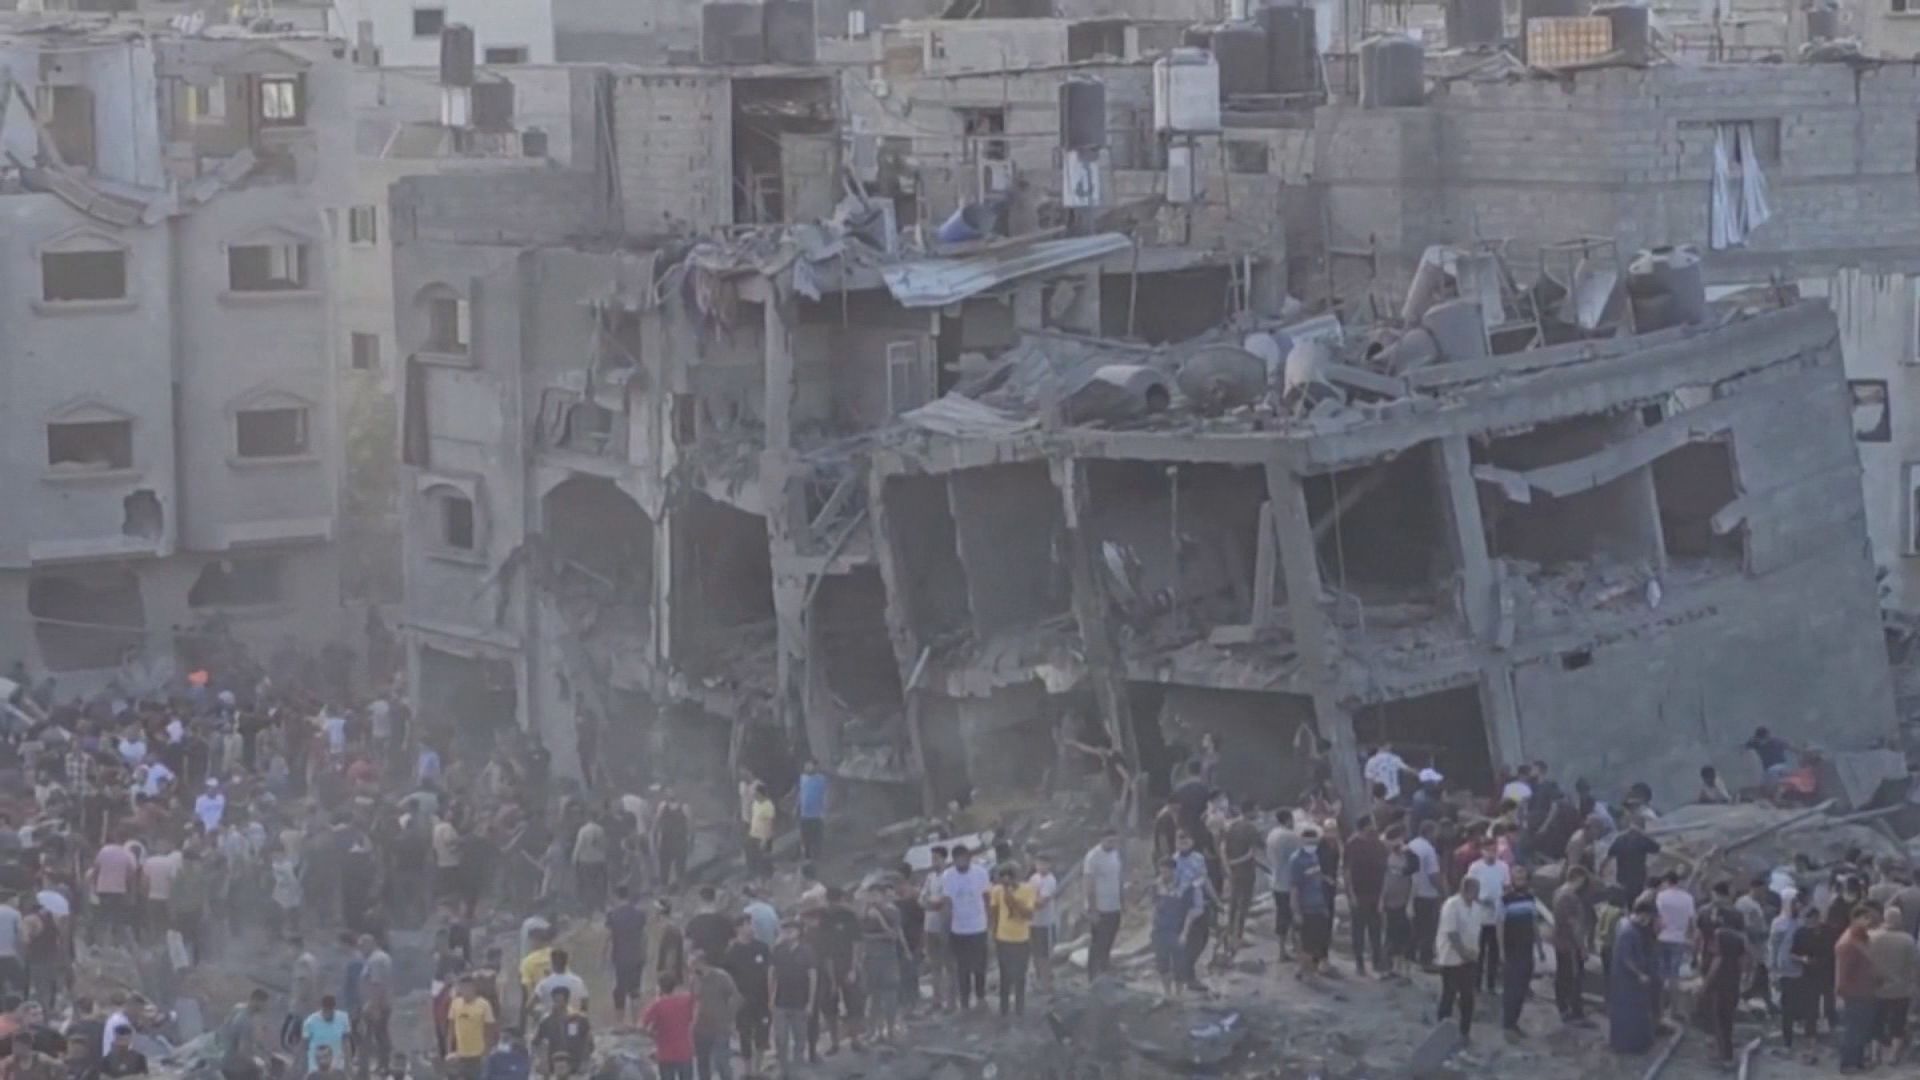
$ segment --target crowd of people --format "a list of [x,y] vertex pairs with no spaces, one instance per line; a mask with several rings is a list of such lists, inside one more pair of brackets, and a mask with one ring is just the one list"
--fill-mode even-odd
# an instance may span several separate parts
[[[1399,980],[1438,974],[1437,1014],[1470,1038],[1480,997],[1496,997],[1503,1030],[1522,1037],[1536,977],[1548,966],[1560,1022],[1588,1026],[1586,974],[1602,977],[1609,1045],[1623,1053],[1647,1053],[1662,1025],[1704,1021],[1727,1060],[1742,1006],[1776,1015],[1783,1050],[1811,1055],[1822,1024],[1834,1035],[1843,1072],[1903,1060],[1920,963],[1920,882],[1896,865],[1797,863],[1744,883],[1661,876],[1652,791],[1638,784],[1612,802],[1534,762],[1478,796],[1380,746],[1366,749],[1367,807],[1344,808],[1324,784],[1289,808],[1238,801],[1216,783],[1221,748],[1209,738],[1179,769],[1151,829],[1153,865],[1133,874],[1125,832],[1113,827],[1061,878],[1047,852],[956,841],[926,845],[923,859],[862,874],[852,888],[824,883],[815,868],[829,847],[830,780],[810,761],[801,766],[784,811],[763,779],[742,775],[727,889],[696,877],[694,809],[670,787],[618,792],[602,770],[596,788],[557,778],[543,747],[522,735],[480,756],[414,718],[401,688],[351,704],[198,670],[173,694],[54,703],[11,681],[14,723],[0,745],[0,894],[0,1080],[137,1076],[150,1067],[132,1042],[167,1019],[138,995],[77,993],[74,962],[84,949],[159,955],[174,978],[254,934],[291,952],[288,987],[235,1004],[215,1032],[223,1078],[397,1076],[419,1067],[394,1039],[394,930],[432,931],[431,1049],[419,1059],[457,1080],[583,1075],[595,1056],[593,1009],[649,1036],[662,1080],[798,1074],[825,1053],[898,1039],[908,1017],[990,1010],[1011,1018],[1056,985],[1055,950],[1067,932],[1087,934],[1086,976],[1112,976],[1115,943],[1130,912],[1145,923],[1159,987],[1169,998],[1208,990],[1203,978],[1267,932],[1251,916],[1267,898],[1281,957],[1302,981],[1335,976],[1335,932],[1344,926],[1351,972]],[[606,986],[590,986],[568,946],[584,925],[604,928]],[[1786,748],[1762,729],[1751,743],[1767,783],[1781,782]],[[782,825],[798,833],[798,885],[774,871]],[[1698,799],[1732,798],[1707,770]],[[519,931],[488,941],[505,916]]]

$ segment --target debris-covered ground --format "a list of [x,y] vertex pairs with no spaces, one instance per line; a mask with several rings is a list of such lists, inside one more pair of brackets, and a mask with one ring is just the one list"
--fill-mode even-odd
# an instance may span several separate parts
[[[1433,1023],[1438,979],[1422,972],[1390,979],[1354,975],[1343,923],[1336,935],[1337,977],[1303,982],[1278,954],[1264,897],[1253,918],[1252,939],[1225,968],[1207,972],[1209,993],[1170,1003],[1159,997],[1142,909],[1130,911],[1114,952],[1117,976],[1090,987],[1084,973],[1084,938],[1077,911],[1079,857],[1096,838],[1103,818],[1084,797],[1071,794],[1049,802],[984,808],[956,826],[995,827],[1022,851],[1053,855],[1067,902],[1053,992],[1032,988],[1026,1016],[1004,1020],[989,1010],[961,1016],[921,1012],[896,1044],[840,1051],[800,1074],[822,1080],[1125,1080],[1217,1075],[1263,1080],[1356,1080],[1393,1077],[1559,1078],[1605,1080],[1646,1076],[1653,1058],[1619,1058],[1606,1049],[1604,1020],[1585,1027],[1562,1025],[1553,1012],[1550,966],[1541,966],[1518,1039],[1500,1032],[1497,999],[1481,998],[1473,1040],[1457,1050],[1452,1026]],[[1666,816],[1661,826],[1673,866],[1711,865],[1713,873],[1745,871],[1797,853],[1822,856],[1854,846],[1890,855],[1899,849],[1871,822],[1803,810],[1738,806],[1687,808]],[[177,1002],[174,1033],[185,1043],[213,1024],[255,985],[283,991],[293,955],[286,946],[245,937],[218,951],[213,961],[174,974],[152,953],[138,966],[124,950],[88,950],[80,967],[81,990],[102,995],[119,988]],[[419,1076],[432,1069],[428,931],[396,932],[394,946],[400,991],[393,1034]],[[825,880],[853,882],[876,868],[893,866],[930,825],[918,821],[867,832],[860,847],[837,847],[822,866]],[[603,993],[595,1000],[598,1047],[595,1075],[610,1080],[653,1080],[647,1037],[616,1022]],[[1762,1036],[1748,1075],[1769,1080],[1807,1080],[1835,1075],[1830,1046],[1813,1065],[1778,1049],[1776,1026],[1755,1005],[1736,1033],[1741,1046]],[[608,988],[605,931],[584,915],[566,922],[561,936],[590,988]],[[1675,1080],[1719,1076],[1705,1031],[1690,1029],[1658,1075]],[[167,1075],[195,1075],[210,1065],[211,1045],[202,1039],[165,1058]],[[775,905],[789,911],[804,883],[789,870],[772,882]],[[485,928],[510,954],[516,920],[500,913]],[[1148,852],[1139,840],[1129,847],[1132,885],[1141,885]],[[329,942],[321,960],[333,979],[345,956]],[[708,860],[707,877],[721,882],[731,865],[716,856]],[[1589,974],[1589,1004],[1599,1013],[1597,975]]]

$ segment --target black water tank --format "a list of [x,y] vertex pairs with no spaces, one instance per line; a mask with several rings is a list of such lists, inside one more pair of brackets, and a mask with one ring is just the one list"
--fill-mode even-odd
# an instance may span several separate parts
[[502,132],[514,130],[514,83],[504,79],[490,79],[475,83],[471,90],[472,125],[476,130],[488,132]]
[[1267,33],[1260,25],[1250,22],[1230,22],[1214,28],[1211,46],[1220,70],[1222,98],[1246,94],[1264,94],[1272,91],[1271,63]]
[[1106,103],[1106,87],[1100,80],[1088,77],[1076,77],[1065,80],[1059,87],[1060,138],[1062,148],[1069,150],[1098,150],[1106,145],[1107,130]]
[[1211,49],[1213,35],[1217,27],[1209,24],[1196,24],[1183,29],[1181,43],[1183,47]]
[[471,86],[474,81],[475,59],[475,40],[473,30],[464,24],[453,24],[443,27],[440,38],[440,81],[445,86]]
[[700,62],[711,65],[758,64],[766,62],[764,15],[760,3],[715,2],[702,5]]
[[764,0],[764,36],[767,58],[770,62],[789,64],[811,64],[815,62],[817,37],[814,0]]
[[1262,9],[1259,19],[1266,32],[1269,58],[1269,85],[1273,92],[1285,94],[1310,93],[1318,88],[1318,51],[1314,10],[1307,7],[1276,6]]

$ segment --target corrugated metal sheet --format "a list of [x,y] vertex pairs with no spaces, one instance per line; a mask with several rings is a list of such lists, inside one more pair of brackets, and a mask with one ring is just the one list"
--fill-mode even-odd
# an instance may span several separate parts
[[895,299],[907,308],[939,307],[960,301],[1011,282],[1131,249],[1131,240],[1121,233],[1107,233],[1090,236],[1047,240],[1015,248],[967,256],[932,258],[902,263],[882,270],[882,278]]

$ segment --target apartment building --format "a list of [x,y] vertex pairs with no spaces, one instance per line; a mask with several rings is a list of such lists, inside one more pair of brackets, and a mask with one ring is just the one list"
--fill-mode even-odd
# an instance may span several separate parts
[[4,409],[8,448],[0,479],[12,512],[0,534],[0,652],[75,685],[112,674],[135,683],[226,634],[241,635],[263,657],[281,642],[321,643],[339,630],[336,476],[339,472],[330,322],[336,282],[325,211],[351,183],[348,66],[337,42],[298,34],[200,33],[49,17],[9,22],[0,38],[0,139],[8,164],[0,167],[0,249],[4,262]]

